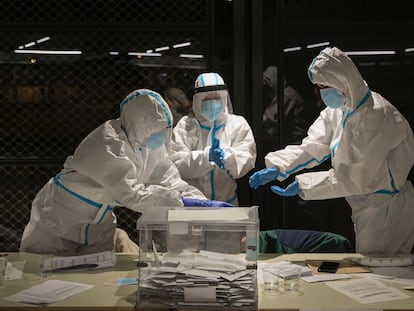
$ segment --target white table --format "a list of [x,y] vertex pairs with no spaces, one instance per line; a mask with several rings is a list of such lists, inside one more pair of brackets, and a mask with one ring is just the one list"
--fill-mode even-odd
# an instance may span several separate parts
[[[136,308],[136,299],[137,285],[126,285],[120,286],[116,285],[117,278],[132,278],[137,276],[136,255],[118,254],[116,267],[80,273],[51,274],[47,279],[58,279],[95,285],[92,289],[70,297],[62,301],[46,306],[37,306],[6,301],[2,297],[7,296],[28,288],[43,281],[39,280],[30,281],[25,279],[36,271],[37,267],[33,264],[35,255],[25,253],[10,253],[7,257],[9,261],[15,261],[26,260],[27,262],[23,279],[11,281],[5,281],[5,285],[0,288],[0,310],[14,311],[41,310],[53,311],[78,310],[95,311],[102,310],[107,311],[111,310],[120,311],[144,310],[140,307]],[[278,310],[297,310],[316,309],[321,310],[346,309],[363,310],[371,309],[392,311],[397,310],[414,310],[414,290],[402,290],[411,297],[403,300],[369,304],[361,304],[334,290],[322,283],[308,283],[301,281],[301,286],[304,293],[302,296],[290,296],[286,295],[274,296],[262,294],[262,287],[258,288],[259,294],[258,309],[267,311]],[[345,257],[357,256],[354,254],[287,254],[283,255],[265,254],[259,260],[265,262],[273,262],[285,260],[296,262],[302,262],[306,260],[339,260]]]

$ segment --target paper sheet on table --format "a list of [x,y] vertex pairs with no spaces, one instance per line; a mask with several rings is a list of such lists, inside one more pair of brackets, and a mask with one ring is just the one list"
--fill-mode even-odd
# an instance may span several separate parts
[[310,276],[301,277],[301,279],[309,283],[320,282],[337,280],[342,279],[350,279],[351,277],[350,275],[346,274],[329,273],[326,273],[322,274],[318,274]]
[[344,281],[326,282],[325,284],[330,287],[355,300],[362,304],[380,302],[403,299],[409,298],[410,296],[395,288],[387,286],[383,283],[377,280],[361,278],[361,279],[350,280]]
[[221,221],[225,220],[238,221],[250,219],[247,214],[249,212],[245,209],[231,208],[223,208],[221,209],[216,209],[212,210],[207,209],[193,210],[168,210],[168,221],[214,221],[216,220]]
[[72,282],[63,281],[59,280],[49,280],[45,282],[10,296],[9,296],[3,298],[10,301],[19,302],[33,304],[48,304],[60,301],[66,298],[76,294],[87,290],[93,287],[93,285],[84,284]]
[[75,271],[81,271],[88,270],[105,268],[114,266],[116,262],[116,257],[114,253],[110,251],[106,251],[104,252],[96,253],[84,255],[75,256],[71,256],[53,257],[45,260],[44,265],[44,269],[55,272],[69,272],[72,268],[74,272]]
[[414,271],[413,267],[370,267],[373,273],[355,274],[353,276],[361,277],[365,278],[369,278],[386,280],[387,282],[391,282],[400,284],[405,285],[401,288],[406,289],[414,289]]
[[410,290],[414,290],[414,279],[396,278],[390,280],[386,280],[393,283],[395,283],[403,285],[401,288],[403,289]]
[[7,262],[7,265],[5,273],[5,280],[14,280],[21,279],[23,274],[24,268],[26,264],[26,261],[17,261],[15,262]]

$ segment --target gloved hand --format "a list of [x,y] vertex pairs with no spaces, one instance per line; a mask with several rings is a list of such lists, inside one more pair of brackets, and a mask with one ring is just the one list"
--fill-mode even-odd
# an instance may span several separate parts
[[279,176],[280,172],[278,168],[276,167],[269,167],[256,172],[249,178],[249,184],[251,188],[257,189],[258,187],[274,180]]
[[297,181],[295,181],[290,184],[284,189],[280,187],[276,186],[272,186],[271,189],[271,191],[278,195],[286,197],[293,196],[297,195],[301,190]]
[[182,199],[184,206],[189,207],[233,207],[235,206],[231,204],[223,201],[207,200],[202,200],[194,198],[189,198],[183,197]]
[[209,151],[209,161],[213,161],[214,162],[222,169],[224,169],[224,153],[223,149],[220,148],[220,143],[219,139],[214,138],[213,143]]

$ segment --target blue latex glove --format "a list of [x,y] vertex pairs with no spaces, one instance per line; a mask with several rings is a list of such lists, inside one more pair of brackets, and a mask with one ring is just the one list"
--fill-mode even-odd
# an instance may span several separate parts
[[209,151],[209,161],[213,161],[214,162],[222,169],[224,169],[224,152],[220,147],[220,143],[219,139],[214,138],[213,143]]
[[293,196],[297,195],[301,190],[297,181],[294,181],[285,188],[286,189],[277,186],[273,186],[271,187],[271,191],[278,195],[286,197]]
[[279,169],[276,167],[272,167],[264,169],[263,169],[254,173],[249,179],[249,183],[250,187],[256,189],[260,186],[277,179],[280,173]]
[[194,198],[189,198],[183,197],[182,200],[184,204],[184,206],[189,207],[233,207],[235,206],[231,204],[223,201],[207,200],[202,200]]

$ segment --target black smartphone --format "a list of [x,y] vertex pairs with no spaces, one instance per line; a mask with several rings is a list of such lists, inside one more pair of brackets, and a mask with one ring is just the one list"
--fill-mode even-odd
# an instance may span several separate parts
[[318,268],[318,272],[325,272],[332,273],[336,273],[337,270],[340,264],[339,262],[327,261],[323,261]]

